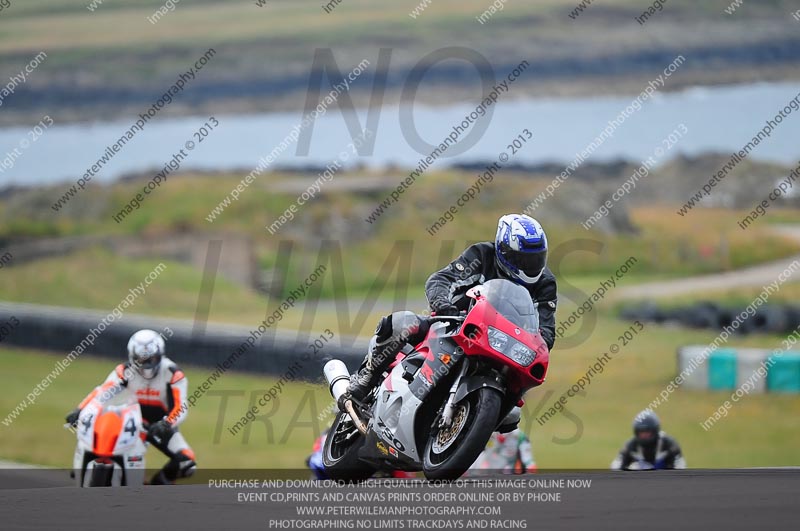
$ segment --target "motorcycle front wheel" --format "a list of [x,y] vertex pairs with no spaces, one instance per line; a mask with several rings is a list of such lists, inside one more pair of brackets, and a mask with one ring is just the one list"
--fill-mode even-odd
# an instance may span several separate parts
[[91,470],[91,474],[88,487],[108,487],[112,486],[112,482],[114,470],[113,464],[101,463],[96,461]]
[[429,435],[423,458],[423,471],[426,478],[433,480],[451,480],[459,478],[474,462],[484,449],[492,434],[497,423],[502,401],[500,393],[493,388],[485,387],[469,394],[456,405],[456,411],[453,417],[453,421],[449,427],[434,427]]

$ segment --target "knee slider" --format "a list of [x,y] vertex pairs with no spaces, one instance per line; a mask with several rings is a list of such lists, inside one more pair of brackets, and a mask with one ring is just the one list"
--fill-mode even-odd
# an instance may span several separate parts
[[392,316],[385,316],[381,318],[381,319],[376,328],[375,333],[377,340],[381,342],[388,340],[391,336],[393,331],[392,320]]
[[406,338],[409,336],[418,332],[420,325],[420,319],[414,312],[408,311],[400,311],[392,314],[391,319],[391,325],[394,333]]

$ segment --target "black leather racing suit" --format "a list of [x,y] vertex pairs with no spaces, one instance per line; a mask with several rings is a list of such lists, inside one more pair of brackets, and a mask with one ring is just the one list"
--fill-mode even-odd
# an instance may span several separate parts
[[[467,310],[470,300],[466,295],[466,291],[491,279],[505,278],[497,267],[495,257],[495,246],[493,242],[485,242],[475,244],[466,249],[461,255],[447,266],[430,276],[426,283],[425,290],[430,307],[434,311],[444,306],[454,305],[460,310]],[[557,289],[555,277],[549,269],[545,268],[539,280],[533,286],[526,286],[539,314],[540,332],[549,350],[553,347],[555,339],[555,313],[557,301]]]
[[638,442],[635,438],[631,438],[623,447],[615,460],[611,463],[611,468],[615,470],[686,469],[686,463],[679,445],[675,439],[661,431],[656,439],[650,444],[644,445]]
[[[431,310],[436,311],[445,307],[454,306],[460,310],[467,310],[470,300],[466,295],[466,291],[489,280],[505,277],[498,271],[495,260],[494,242],[483,242],[471,246],[446,267],[431,275],[426,283],[426,294]],[[373,388],[381,374],[385,371],[403,347],[408,343],[412,344],[423,339],[430,322],[410,311],[397,311],[381,320],[370,342],[367,354],[358,372],[351,381],[351,389],[355,389],[364,395]],[[552,349],[555,339],[556,280],[549,269],[545,268],[539,280],[533,285],[527,287],[539,315],[540,333],[548,348]]]

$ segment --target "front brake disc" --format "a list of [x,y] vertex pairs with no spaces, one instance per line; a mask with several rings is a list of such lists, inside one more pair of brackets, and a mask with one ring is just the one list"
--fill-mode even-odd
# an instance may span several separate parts
[[441,454],[447,450],[454,443],[464,426],[469,415],[469,402],[465,402],[459,405],[450,427],[444,428],[440,428],[432,444],[432,449],[434,453]]

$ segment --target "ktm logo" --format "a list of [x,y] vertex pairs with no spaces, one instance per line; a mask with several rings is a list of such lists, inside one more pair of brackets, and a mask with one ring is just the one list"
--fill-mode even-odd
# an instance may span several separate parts
[[137,396],[158,396],[160,395],[160,391],[156,389],[152,389],[148,388],[149,389],[140,389],[136,391]]

